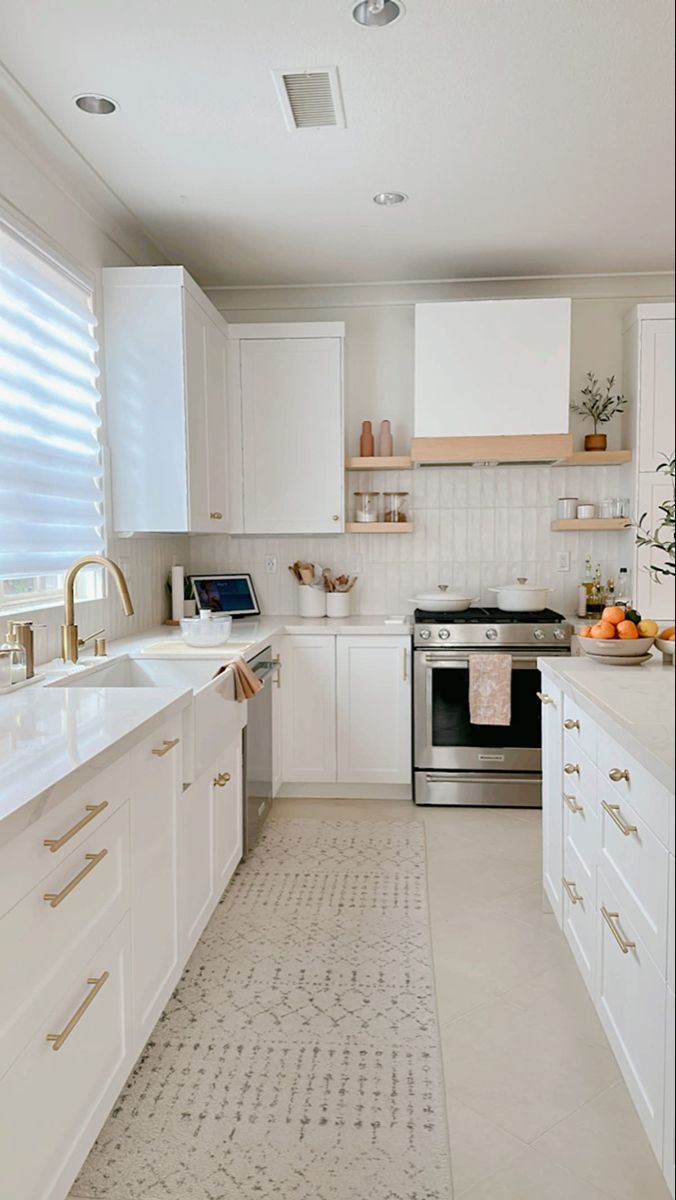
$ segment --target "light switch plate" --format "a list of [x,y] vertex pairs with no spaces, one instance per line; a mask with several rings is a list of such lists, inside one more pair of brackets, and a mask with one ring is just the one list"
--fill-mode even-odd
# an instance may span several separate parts
[[268,555],[265,559],[265,569],[267,574],[272,575],[277,574],[277,560],[276,556],[272,555]]
[[556,557],[556,570],[559,572],[565,572],[570,571],[571,566],[570,553],[569,551],[558,551]]

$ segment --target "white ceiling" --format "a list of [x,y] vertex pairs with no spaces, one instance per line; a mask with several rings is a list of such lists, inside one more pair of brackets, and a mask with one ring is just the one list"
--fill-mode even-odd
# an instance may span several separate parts
[[[0,0],[2,55],[7,68],[139,219],[170,258],[186,265],[204,285],[344,282],[673,270],[674,260],[673,1],[669,0],[406,0],[407,16],[387,29],[363,30],[352,21],[350,0],[34,0]],[[269,70],[300,70],[337,65],[341,78],[348,128],[287,132]],[[115,97],[122,107],[112,118],[91,117],[76,110],[72,97],[88,90]],[[379,209],[370,201],[374,192],[403,189],[411,200],[397,209]]]

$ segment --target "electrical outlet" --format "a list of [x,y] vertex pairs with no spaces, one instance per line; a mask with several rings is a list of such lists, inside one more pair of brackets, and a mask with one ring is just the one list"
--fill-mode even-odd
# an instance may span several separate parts
[[265,569],[267,574],[272,575],[277,574],[277,560],[276,556],[272,555],[268,555],[265,559]]
[[571,566],[570,551],[559,551],[556,556],[556,570],[559,572],[565,572],[570,571]]

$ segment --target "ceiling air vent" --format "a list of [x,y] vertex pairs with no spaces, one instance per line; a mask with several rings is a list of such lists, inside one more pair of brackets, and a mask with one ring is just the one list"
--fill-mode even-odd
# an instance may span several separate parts
[[300,72],[278,71],[272,72],[288,129],[293,130],[309,128],[315,129],[325,127],[345,127],[345,120],[337,68],[322,68]]

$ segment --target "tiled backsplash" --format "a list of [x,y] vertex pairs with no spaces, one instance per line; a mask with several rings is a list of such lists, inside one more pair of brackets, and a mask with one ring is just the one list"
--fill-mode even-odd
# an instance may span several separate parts
[[[348,517],[352,518],[354,490],[401,490],[410,492],[410,512],[414,525],[413,534],[353,534],[319,538],[263,538],[194,536],[189,540],[192,570],[245,570],[252,574],[263,610],[273,614],[297,612],[297,587],[286,566],[299,557],[360,576],[353,595],[355,612],[365,614],[412,611],[411,596],[441,581],[465,589],[485,603],[493,602],[488,588],[524,575],[534,582],[553,587],[549,605],[567,613],[573,612],[586,554],[601,563],[604,575],[615,574],[620,565],[630,565],[630,533],[553,533],[550,528],[559,496],[576,496],[582,501],[598,502],[604,498],[628,494],[625,473],[619,468],[559,468],[544,466],[501,466],[493,468],[427,467],[405,472],[349,473],[346,477]],[[557,552],[570,551],[571,569],[567,572],[557,571]],[[266,574],[265,558],[276,556],[277,573]]]

